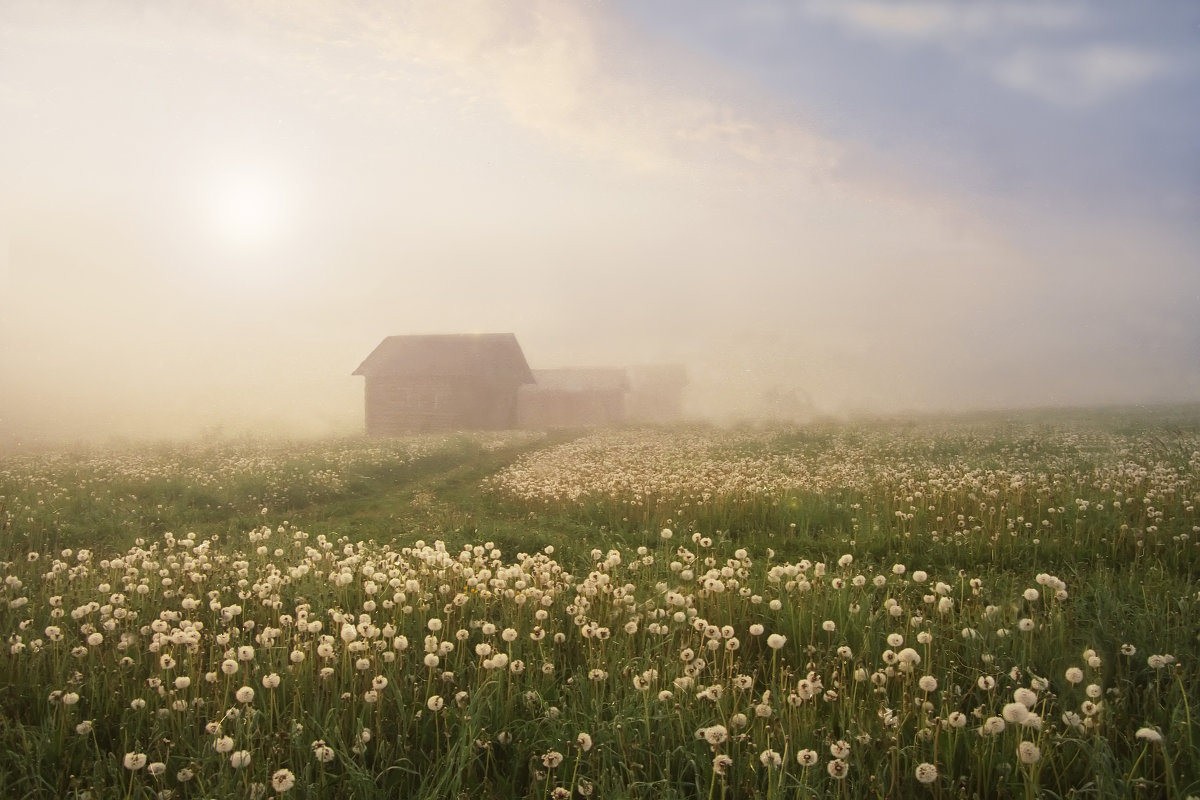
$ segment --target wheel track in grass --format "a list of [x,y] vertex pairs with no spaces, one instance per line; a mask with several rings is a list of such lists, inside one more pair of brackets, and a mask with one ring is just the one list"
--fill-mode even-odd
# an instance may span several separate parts
[[[177,475],[129,486],[102,473],[67,473],[53,478],[67,487],[80,485],[47,505],[46,518],[35,522],[0,513],[0,517],[14,528],[0,531],[0,545],[23,557],[28,549],[51,550],[88,548],[102,554],[128,549],[136,540],[153,543],[169,533],[179,537],[192,533],[201,538],[216,536],[235,547],[243,547],[248,533],[258,527],[287,525],[314,535],[406,544],[422,539],[453,539],[456,544],[486,542],[490,536],[506,543],[505,549],[537,547],[529,541],[530,527],[522,511],[508,507],[481,487],[486,477],[512,464],[519,456],[568,441],[585,433],[580,430],[493,444],[468,434],[448,438],[443,446],[412,459],[396,458],[361,464],[342,471],[336,493],[310,497],[302,490],[274,501],[255,497],[266,483],[266,475],[253,475],[251,487],[207,493]],[[294,460],[285,450],[282,469],[313,469],[302,448]],[[89,493],[88,485],[101,486],[99,496]],[[0,495],[12,494],[11,487],[0,486]],[[5,510],[6,497],[0,497],[0,511]],[[186,449],[177,458],[192,458]]]
[[582,542],[588,526],[565,520],[529,522],[525,514],[509,508],[481,488],[484,479],[513,463],[520,455],[554,446],[578,437],[581,432],[555,432],[540,440],[488,451],[464,439],[463,446],[376,474],[352,476],[352,488],[345,497],[296,509],[286,517],[289,524],[308,533],[359,540],[392,541],[402,546],[421,540],[445,540],[448,546],[492,542],[502,549],[538,550],[547,544],[571,546]]

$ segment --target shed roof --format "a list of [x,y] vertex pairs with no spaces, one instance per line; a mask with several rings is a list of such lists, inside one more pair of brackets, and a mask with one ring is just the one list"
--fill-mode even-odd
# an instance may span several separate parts
[[567,392],[623,392],[629,389],[628,375],[624,369],[616,368],[563,368],[559,369],[539,369],[533,371],[537,390],[543,390]]
[[367,376],[485,377],[492,378],[502,377],[515,379],[520,383],[534,383],[534,378],[514,334],[510,333],[492,334],[448,334],[388,336],[374,349],[352,374]]

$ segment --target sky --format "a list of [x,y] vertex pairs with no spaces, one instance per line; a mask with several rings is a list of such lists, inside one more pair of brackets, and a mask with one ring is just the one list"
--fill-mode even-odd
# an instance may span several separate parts
[[683,362],[690,372],[687,408],[692,415],[732,420],[771,410],[769,393],[795,391],[829,414],[1200,401],[1200,6],[1187,0],[1073,2],[874,0],[533,0],[515,4],[474,0],[97,0],[8,0],[0,5],[0,441],[98,439],[253,433],[328,434],[362,430],[362,380],[349,374],[384,336],[413,333],[515,332],[533,368]]

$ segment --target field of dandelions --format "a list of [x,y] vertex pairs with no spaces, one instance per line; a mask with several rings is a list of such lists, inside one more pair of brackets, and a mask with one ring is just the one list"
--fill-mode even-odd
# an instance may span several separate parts
[[1200,516],[1200,410],[735,429],[631,429],[545,436],[521,433],[275,444],[258,442],[13,453],[0,458],[0,787],[12,798],[449,798],[1192,797],[1200,794]]

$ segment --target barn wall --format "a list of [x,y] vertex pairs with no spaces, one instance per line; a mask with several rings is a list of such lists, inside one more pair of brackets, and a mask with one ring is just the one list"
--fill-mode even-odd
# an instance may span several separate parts
[[448,381],[424,378],[407,380],[393,377],[367,376],[365,390],[365,413],[367,434],[386,435],[456,429],[460,413],[455,387]]
[[474,380],[465,382],[462,387],[462,417],[463,427],[471,429],[495,430],[512,429],[517,426],[517,393],[519,384],[509,381]]
[[596,426],[619,423],[625,419],[624,392],[584,391],[562,391],[528,388],[519,393],[519,411],[518,416],[520,427],[536,429]]
[[517,384],[510,382],[473,381],[459,378],[367,376],[365,388],[365,410],[366,432],[371,435],[395,435],[420,432],[483,429],[507,429],[516,427],[516,402]]

